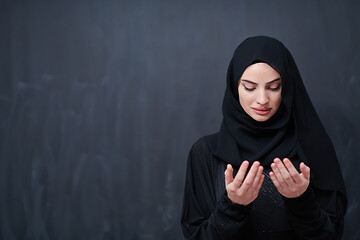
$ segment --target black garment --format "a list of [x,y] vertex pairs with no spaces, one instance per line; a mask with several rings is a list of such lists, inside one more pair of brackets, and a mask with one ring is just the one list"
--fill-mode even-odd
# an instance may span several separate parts
[[[335,190],[343,193],[345,198],[346,192],[343,179],[334,148],[313,106],[304,86],[302,79],[292,56],[283,44],[275,39],[263,36],[247,38],[236,49],[228,67],[225,93],[222,107],[223,119],[218,138],[210,142],[210,148],[219,159],[234,166],[240,166],[243,160],[247,159],[251,162],[262,159],[261,164],[265,167],[271,163],[275,157],[283,158],[287,157],[291,160],[291,153],[304,152],[301,161],[305,162],[311,169],[311,181],[316,187],[326,190]],[[258,122],[253,119],[244,111],[239,103],[238,90],[238,82],[245,69],[250,65],[259,62],[265,62],[278,72],[282,79],[282,103],[274,116],[265,122]],[[323,170],[326,165],[326,171]]]
[[[341,172],[333,146],[321,123],[309,98],[295,63],[291,55],[281,42],[275,39],[268,37],[259,36],[246,39],[237,47],[229,65],[226,80],[227,84],[222,107],[223,115],[223,121],[218,134],[206,137],[206,141],[202,139],[194,145],[189,156],[182,219],[182,225],[185,236],[191,239],[340,239],[343,225],[343,219],[347,205],[346,192]],[[311,179],[309,188],[303,195],[295,199],[289,199],[279,196],[271,182],[266,179],[258,198],[247,207],[233,204],[227,199],[224,184],[224,172],[226,164],[230,163],[237,169],[244,160],[259,161],[265,169],[265,175],[270,169],[270,165],[275,157],[283,158],[288,157],[297,168],[300,162],[305,162],[311,169]],[[282,102],[277,112],[268,120],[264,122],[258,122],[251,118],[242,108],[238,100],[238,82],[245,69],[256,62],[266,62],[279,73],[282,79]],[[275,212],[261,211],[263,206],[272,206]],[[274,219],[267,221],[269,217],[274,215]]]
[[[346,203],[339,192],[333,191],[325,191],[317,189],[311,185],[303,195],[298,198],[290,199],[280,196],[278,192],[274,192],[275,186],[270,182],[265,180],[262,186],[257,199],[247,206],[234,204],[227,198],[224,183],[224,172],[227,164],[213,155],[207,142],[218,135],[212,135],[200,139],[193,146],[189,154],[184,196],[182,218],[181,222],[184,235],[187,239],[206,240],[235,239],[239,240],[266,239],[287,240],[308,239],[325,240],[340,239],[343,228],[343,220]],[[332,212],[324,211],[321,206],[326,204],[326,208],[335,210]]]

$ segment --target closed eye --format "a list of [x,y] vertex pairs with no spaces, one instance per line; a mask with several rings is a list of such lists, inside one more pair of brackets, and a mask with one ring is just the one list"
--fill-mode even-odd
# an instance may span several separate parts
[[255,89],[256,88],[251,88],[247,87],[244,85],[243,85],[245,90],[250,91],[254,91]]
[[281,86],[280,84],[275,87],[269,87],[270,90],[275,91],[279,90]]

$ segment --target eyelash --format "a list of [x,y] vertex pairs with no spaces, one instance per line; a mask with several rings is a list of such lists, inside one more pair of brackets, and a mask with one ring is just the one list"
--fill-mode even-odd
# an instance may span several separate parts
[[243,85],[245,90],[250,91],[256,90],[254,89],[256,88],[250,88],[252,89],[245,87],[247,86]]
[[[276,91],[279,90],[281,85],[279,85],[275,88],[267,88],[272,91]],[[245,89],[245,90],[249,91],[253,91],[257,88],[248,88],[244,85],[243,85]]]

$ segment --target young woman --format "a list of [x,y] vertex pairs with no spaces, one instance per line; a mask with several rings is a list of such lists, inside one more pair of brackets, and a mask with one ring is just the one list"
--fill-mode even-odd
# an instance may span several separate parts
[[344,183],[334,148],[312,105],[292,56],[282,43],[270,37],[259,36],[245,39],[235,51],[228,68],[226,89],[222,107],[223,119],[219,132],[202,138],[195,143],[190,151],[188,161],[181,224],[186,239],[292,239],[340,239],[343,231],[343,223],[347,202]]

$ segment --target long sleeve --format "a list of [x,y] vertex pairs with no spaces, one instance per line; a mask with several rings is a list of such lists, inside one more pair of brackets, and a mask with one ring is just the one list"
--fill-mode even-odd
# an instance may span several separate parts
[[293,199],[285,198],[285,203],[290,214],[292,225],[293,228],[302,239],[325,240],[334,240],[341,239],[346,204],[345,200],[340,193],[333,191],[318,190],[309,186],[309,187],[302,196]]
[[[218,239],[246,239],[246,229],[249,210],[250,206],[243,206],[234,204],[229,200],[224,191],[218,198],[217,193],[218,189],[216,189],[218,178],[219,165],[215,166],[213,157],[209,150],[205,141],[202,139],[195,143],[190,152],[188,158],[186,178],[181,222],[184,235],[187,239],[207,240]],[[223,180],[221,180],[223,185]]]
[[346,205],[346,198],[339,192],[320,190],[311,185],[301,197],[291,199],[283,197],[279,193],[268,176],[268,170],[263,172],[266,177],[260,190],[258,198],[248,206],[233,204],[226,195],[223,176],[226,164],[218,160],[213,156],[205,140],[201,139],[193,145],[189,154],[187,167],[181,224],[184,235],[187,239],[199,240],[238,239],[299,239],[322,240],[337,240],[341,238]]

